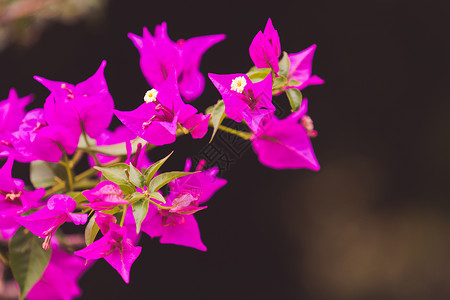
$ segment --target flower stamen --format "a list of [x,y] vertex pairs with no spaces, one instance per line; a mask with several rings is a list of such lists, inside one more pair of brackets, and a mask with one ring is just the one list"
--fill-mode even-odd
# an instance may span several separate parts
[[241,94],[243,93],[244,89],[247,84],[246,80],[244,76],[240,76],[233,79],[231,85],[231,90]]

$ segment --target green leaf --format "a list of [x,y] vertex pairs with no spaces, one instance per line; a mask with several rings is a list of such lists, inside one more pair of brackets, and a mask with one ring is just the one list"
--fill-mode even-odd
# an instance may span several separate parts
[[140,188],[143,188],[145,181],[145,179],[142,173],[131,164],[130,165],[130,180],[133,185]]
[[[110,156],[122,156],[127,155],[126,144],[127,143],[123,142],[117,144],[101,146],[95,146],[87,148],[89,150],[98,153]],[[137,149],[138,144],[141,143],[142,145],[146,145],[147,143],[146,141],[139,137],[137,137],[137,138],[131,141],[132,153],[135,153]]]
[[250,80],[254,83],[264,80],[272,71],[272,69],[270,68],[263,68],[259,69],[255,68],[252,68],[246,75],[248,76]]
[[102,172],[102,176],[103,176],[110,181],[111,181],[117,184],[128,184],[129,182],[128,176],[127,176],[125,171],[126,169],[129,173],[130,166],[124,163],[119,163],[108,167],[101,167],[95,166],[94,168]]
[[293,112],[299,110],[300,106],[302,102],[302,94],[299,90],[295,88],[291,88],[286,90],[286,94],[288,98]]
[[10,260],[10,264],[12,271],[14,277],[19,286],[20,292],[20,300],[24,299],[27,294],[33,286],[41,277],[49,262],[51,254],[51,249],[45,251],[42,247],[43,240],[32,233],[27,229],[20,227],[11,239],[9,243]]
[[211,114],[210,122],[212,122],[214,130],[213,131],[211,138],[209,142],[211,143],[218,129],[218,128],[226,116],[225,111],[225,107],[224,102],[223,100],[219,100],[213,107]]
[[148,198],[155,199],[163,203],[166,203],[166,198],[165,200],[164,196],[157,192],[153,192],[153,193],[148,194]]
[[30,162],[30,180],[33,185],[35,189],[42,187],[47,188],[53,185],[58,182],[56,179],[57,178],[61,179],[61,181],[65,181],[67,174],[65,168],[61,164],[57,163],[52,163],[39,160]]
[[87,246],[94,242],[99,230],[99,226],[98,225],[95,221],[95,215],[93,215],[86,226],[85,231],[85,241]]
[[299,81],[292,79],[288,82],[288,86],[299,86],[301,83]]
[[144,173],[145,179],[145,184],[147,187],[152,178],[160,168],[165,162],[173,153],[173,150],[171,153],[164,158],[156,162],[146,169]]
[[151,193],[158,191],[161,187],[173,180],[177,178],[192,174],[197,172],[186,172],[172,171],[174,172],[169,172],[161,174],[157,176],[151,180],[148,186],[148,191]]
[[139,192],[136,192],[132,194],[130,200],[129,198],[130,203],[133,203],[141,199],[145,198],[145,195]]
[[145,199],[142,199],[132,204],[133,214],[136,224],[136,233],[138,234],[140,231],[141,226],[142,222],[145,218],[148,212],[149,205],[149,201]]
[[127,195],[133,194],[136,190],[135,186],[128,184],[118,184],[119,187],[122,191],[125,197]]
[[70,192],[66,193],[66,195],[71,197],[75,200],[77,204],[85,202],[88,202],[87,198],[80,192]]
[[278,75],[287,77],[289,72],[290,66],[290,61],[288,55],[285,51],[283,51],[283,55],[281,60],[279,62],[279,70]]

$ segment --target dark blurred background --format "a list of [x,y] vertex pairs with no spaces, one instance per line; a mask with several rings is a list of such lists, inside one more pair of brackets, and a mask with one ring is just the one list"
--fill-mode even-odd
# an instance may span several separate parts
[[[227,154],[228,160],[219,162],[222,175],[229,183],[208,202],[208,209],[197,214],[203,241],[209,250],[205,253],[186,247],[161,244],[145,235],[142,239],[143,252],[133,266],[129,285],[102,259],[79,281],[84,293],[81,299],[266,299],[344,300],[363,299],[450,299],[450,203],[448,186],[450,161],[450,73],[450,2],[393,0],[361,1],[235,1],[231,2],[115,1],[43,1],[29,2],[53,5],[16,15],[17,21],[3,20],[1,34],[3,49],[0,56],[0,99],[6,99],[10,87],[16,88],[20,96],[35,94],[35,101],[29,108],[42,106],[49,91],[32,79],[33,74],[55,80],[78,83],[94,73],[103,59],[108,60],[105,75],[118,110],[131,110],[138,106],[149,87],[140,70],[138,53],[126,35],[131,32],[141,35],[144,25],[153,32],[155,25],[167,21],[169,36],[174,40],[209,34],[226,33],[227,39],[211,48],[203,57],[200,71],[223,74],[245,72],[253,65],[247,52],[252,39],[270,17],[279,33],[283,50],[292,54],[317,43],[313,72],[326,80],[326,85],[307,87],[303,93],[310,101],[309,113],[319,133],[313,144],[322,169],[318,172],[303,170],[273,170],[260,164],[252,149],[243,144],[237,154],[226,148],[227,135],[220,136],[215,144]],[[158,160],[175,148],[175,153],[166,166],[166,170],[181,170],[186,157],[200,157],[208,143],[209,135],[200,141],[187,137],[150,153],[151,160]],[[208,79],[204,94],[192,104],[201,111],[221,97]],[[26,176],[27,166],[23,165],[15,170],[17,177]],[[276,100],[280,107],[286,109],[287,99],[279,96]]]

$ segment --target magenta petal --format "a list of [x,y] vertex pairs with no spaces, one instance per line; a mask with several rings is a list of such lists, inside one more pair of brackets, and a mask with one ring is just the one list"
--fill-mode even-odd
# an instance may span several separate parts
[[103,258],[108,255],[112,253],[113,250],[114,252],[114,247],[112,243],[110,243],[111,239],[109,232],[101,238],[88,245],[88,246],[80,250],[74,252],[75,255],[88,259],[96,259]]
[[129,283],[129,275],[131,267],[134,262],[140,254],[142,249],[141,247],[136,247],[132,245],[130,240],[128,240],[122,244],[122,251],[117,248],[109,255],[104,258],[114,269],[116,269],[126,283]]
[[127,112],[123,112],[115,110],[114,112],[118,119],[134,133],[153,145],[161,145],[173,143],[176,139],[177,122],[177,118],[174,118],[172,122],[160,121],[153,121],[146,129],[143,124],[149,121],[151,117],[156,114],[153,103],[144,103],[134,110]]
[[153,238],[161,236],[163,233],[164,228],[162,219],[162,215],[158,213],[158,209],[153,205],[150,205],[149,208],[148,213],[141,225],[141,231],[145,232],[146,233],[151,237]]
[[203,136],[207,133],[208,129],[210,114],[206,115],[205,116],[201,113],[193,115],[189,118],[182,124],[185,128],[189,130],[191,134],[194,139],[198,139],[203,138]]
[[67,154],[73,154],[77,147],[78,143],[78,136],[74,136],[70,130],[65,127],[57,125],[52,125],[41,128],[37,131],[36,137],[32,145],[32,151],[38,158],[42,160],[54,162],[58,162],[62,158],[63,153],[59,145],[65,150]]
[[0,132],[11,132],[16,131],[19,127],[25,115],[25,108],[32,100],[32,96],[27,96],[23,98],[19,98],[16,91],[14,89],[10,89],[8,97],[6,100],[0,101]]
[[0,184],[0,190],[4,192],[8,192],[16,190],[15,189],[15,185],[11,175],[12,167],[14,162],[14,158],[12,156],[8,156],[8,158],[4,165],[1,167],[0,172],[0,179],[1,177]]
[[39,200],[43,198],[45,195],[45,190],[44,188],[40,188],[33,191],[28,191],[24,190],[22,191],[21,200],[23,207],[22,211],[24,212],[27,211],[32,208],[36,208],[43,205],[39,203]]
[[83,191],[82,193],[87,199],[91,203],[85,205],[90,207],[95,210],[100,210],[111,209],[118,205],[126,204],[130,203],[127,200],[123,199],[123,193],[117,184],[113,182],[109,181],[101,181],[94,189]]
[[71,102],[61,101],[56,100],[54,94],[50,94],[47,98],[44,104],[44,111],[45,119],[49,125],[59,125],[70,129],[74,136],[79,137],[82,131],[81,127],[80,120],[77,110]]
[[260,30],[253,40],[249,48],[250,57],[254,63],[257,68],[272,68],[276,74],[279,70],[278,61],[278,56],[274,49],[272,45],[264,34]]
[[81,275],[88,267],[83,259],[68,253],[55,247],[53,248],[50,261],[42,277],[33,287],[27,295],[26,299],[33,300],[70,300],[81,295],[81,291],[77,283],[78,279]]
[[279,57],[281,54],[281,50],[280,41],[278,33],[274,28],[271,19],[269,18],[267,22],[264,30],[264,34],[270,42],[272,45],[276,57]]
[[248,105],[240,98],[243,96],[231,90],[231,85],[233,80],[237,77],[243,76],[246,80],[248,85],[251,85],[251,82],[245,74],[233,74],[221,75],[209,73],[208,75],[211,80],[218,90],[222,96],[224,101],[225,107],[225,112],[228,117],[233,120],[237,122],[242,122],[243,118],[242,111],[248,108]]
[[25,227],[30,230],[34,234],[42,238],[47,237],[44,233],[48,230],[52,228],[56,228],[68,220],[68,218],[64,212],[53,210],[48,209],[47,207],[43,207],[43,208],[32,214],[27,216],[17,217],[15,219],[19,224]]
[[86,214],[68,213],[68,216],[75,225],[82,225],[86,223],[87,221],[88,215]]
[[270,121],[256,134],[252,140],[252,144],[255,152],[258,156],[259,160],[265,165],[276,169],[295,168],[306,168],[318,171],[320,168],[314,153],[310,139],[302,125],[297,122],[300,115],[299,111],[285,119],[281,120],[274,118]]
[[164,244],[173,244],[185,246],[195,248],[202,251],[208,250],[201,240],[200,233],[197,222],[193,215],[184,215],[184,224],[179,224],[175,226],[168,226],[164,227],[163,233],[160,242]]
[[179,89],[181,94],[186,102],[189,102],[199,97],[202,93],[204,89],[205,83],[205,79],[202,73],[195,69],[190,69],[185,71],[184,71],[180,81],[179,82]]
[[103,235],[104,234],[105,235],[110,229],[110,224],[113,223],[117,223],[117,219],[114,216],[107,214],[96,212],[95,215],[95,221],[99,227]]
[[56,194],[49,198],[47,202],[47,206],[50,210],[54,210],[68,212],[72,212],[76,207],[76,201],[72,198],[66,195],[64,195]]

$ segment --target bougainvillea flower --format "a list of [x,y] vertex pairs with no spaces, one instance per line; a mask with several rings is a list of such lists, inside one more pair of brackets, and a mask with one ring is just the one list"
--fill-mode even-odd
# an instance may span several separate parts
[[7,99],[0,101],[0,133],[8,132],[12,132],[16,131],[19,127],[25,114],[25,107],[33,100],[31,95],[21,98],[18,97],[17,92],[11,88]]
[[70,129],[78,138],[82,130],[82,126],[89,136],[94,138],[101,134],[110,124],[113,114],[114,102],[108,90],[107,84],[104,75],[104,71],[107,61],[103,61],[95,74],[86,80],[76,85],[68,83],[48,80],[37,76],[33,77],[52,92],[44,104],[45,116],[46,121],[51,125],[60,125]]
[[31,159],[35,158],[38,159],[53,162],[58,162],[61,158],[63,154],[62,148],[68,154],[72,154],[76,150],[78,142],[78,137],[74,136],[70,130],[60,125],[48,125],[44,118],[44,109],[35,109],[27,113],[15,135],[17,139],[13,141],[14,148],[24,156],[31,155]]
[[23,156],[21,152],[17,151],[13,144],[18,144],[18,139],[15,135],[15,133],[18,129],[25,115],[25,108],[32,100],[32,96],[30,95],[23,98],[19,98],[15,90],[11,88],[7,99],[0,101],[0,156],[8,156],[12,155],[16,160],[23,162],[28,162],[32,160],[29,155]]
[[15,219],[16,217],[32,208],[37,208],[39,205],[39,201],[45,194],[45,189],[41,188],[31,191],[24,190],[24,182],[19,179],[12,178],[11,173],[14,159],[10,156],[0,170],[0,234],[3,239],[9,239],[16,231],[20,225]]
[[279,70],[278,59],[281,53],[281,49],[279,36],[277,31],[273,27],[271,19],[269,18],[265,27],[264,32],[259,31],[253,40],[249,48],[250,57],[254,63],[257,68],[272,68],[275,73],[278,73]]
[[119,205],[128,204],[129,202],[123,198],[123,192],[116,183],[109,181],[101,181],[94,189],[83,191],[82,193],[87,199],[91,203],[83,205],[88,206],[95,210],[108,210],[113,208]]
[[319,85],[324,83],[324,80],[315,75],[312,75],[312,63],[316,45],[312,45],[306,49],[297,53],[289,54],[290,66],[288,74],[288,81],[293,80],[298,81],[299,85],[291,86],[300,90],[310,85]]
[[184,103],[180,96],[176,79],[176,74],[173,68],[167,79],[160,85],[158,90],[154,89],[146,93],[145,102],[133,111],[123,112],[115,110],[114,112],[121,122],[133,132],[151,144],[156,145],[162,145],[171,143],[175,141],[178,123],[192,130],[191,133],[194,138],[202,138],[207,131],[203,129],[208,126],[209,115],[205,117],[201,114],[197,114],[197,109],[190,105]]
[[101,238],[85,248],[75,252],[73,254],[89,259],[96,259],[103,258],[115,269],[116,269],[126,283],[129,283],[129,274],[131,266],[140,254],[142,249],[133,245],[132,241],[128,238],[126,228],[120,226],[114,223],[110,223],[110,230]]
[[[170,192],[167,197],[165,205],[173,207],[169,209],[160,209],[150,204],[146,220],[145,218],[140,229],[152,237],[161,237],[159,242],[186,246],[195,248],[202,251],[206,251],[206,247],[201,240],[200,233],[197,222],[193,214],[198,211],[206,208],[206,206],[198,206],[206,201],[220,188],[226,184],[226,180],[215,177],[218,171],[217,167],[201,172],[189,175],[173,180],[170,184]],[[191,165],[191,161],[187,159],[185,171],[189,171]],[[196,170],[200,172],[205,162],[201,162]]]
[[66,222],[72,222],[76,225],[81,225],[86,223],[88,215],[86,214],[71,213],[76,209],[76,201],[69,196],[57,194],[49,198],[46,205],[35,213],[25,216],[15,218],[17,222],[31,231],[35,235],[45,239],[43,246],[44,249],[48,249],[50,245],[51,239],[59,227]]
[[251,140],[255,152],[258,156],[261,163],[272,168],[278,169],[293,168],[306,168],[317,171],[320,167],[314,153],[308,132],[299,122],[305,114],[307,110],[307,99],[303,99],[300,110],[293,113],[285,119],[280,120],[275,117],[269,119],[265,119],[261,127],[254,134]]
[[81,275],[88,269],[90,265],[87,265],[85,260],[77,256],[68,253],[52,243],[52,251],[50,261],[41,278],[33,287],[27,295],[26,299],[33,300],[71,300],[81,295],[81,291],[78,286],[77,282]]
[[129,33],[128,36],[132,41],[140,53],[140,66],[143,73],[149,84],[155,89],[159,89],[159,85],[163,83],[167,78],[172,68],[175,69],[178,75],[178,83],[180,88],[180,92],[186,102],[196,99],[203,92],[205,83],[204,77],[199,71],[200,62],[203,55],[210,47],[224,39],[225,35],[221,34],[196,37],[186,40],[181,40],[174,42],[170,39],[167,33],[167,25],[165,22],[156,26],[154,36],[151,35],[147,28],[144,27],[142,37]]
[[[219,170],[215,167],[201,171],[206,161],[201,160],[195,170],[198,172],[185,176],[181,177],[169,182],[170,192],[174,195],[184,193],[185,191],[189,191],[196,196],[197,205],[201,204],[205,202],[211,198],[213,194],[227,183],[226,179],[220,178],[216,176]],[[186,172],[190,172],[191,166],[191,160],[187,158],[184,171]]]
[[236,122],[240,122],[244,119],[252,130],[256,131],[262,119],[273,114],[275,108],[272,102],[272,77],[269,73],[264,80],[254,83],[244,74],[239,74],[219,75],[209,73],[209,77],[222,96],[225,106],[225,112],[228,117]]

